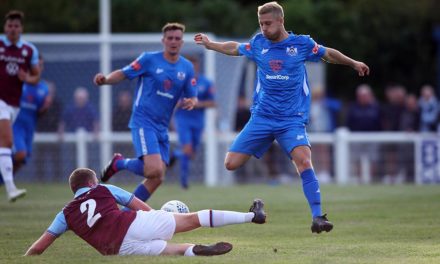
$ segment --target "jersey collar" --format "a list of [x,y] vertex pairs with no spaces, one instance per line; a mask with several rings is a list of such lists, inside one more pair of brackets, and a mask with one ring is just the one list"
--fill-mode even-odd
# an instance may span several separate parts
[[88,187],[84,187],[79,189],[78,189],[74,196],[74,198],[76,198],[81,195],[90,190],[92,188]]
[[[6,46],[8,46],[8,47],[12,45],[12,44],[6,36],[3,36],[2,39]],[[21,38],[20,38],[16,44],[14,45],[17,46],[15,47],[22,48],[23,44],[23,42]]]

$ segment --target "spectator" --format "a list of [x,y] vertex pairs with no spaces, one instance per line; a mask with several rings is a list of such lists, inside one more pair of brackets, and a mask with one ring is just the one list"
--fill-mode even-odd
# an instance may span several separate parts
[[[413,94],[409,94],[406,98],[405,103],[405,108],[401,116],[400,125],[400,130],[408,132],[417,132],[420,127],[420,113],[418,105],[417,97]],[[410,143],[411,144],[405,144],[399,145],[399,153],[401,153],[402,163],[402,167],[404,175],[406,175],[406,182],[414,182],[415,171],[413,159],[414,159],[414,144]]]
[[89,93],[86,88],[82,87],[77,87],[74,92],[74,99],[72,104],[67,106],[63,114],[63,119],[60,124],[59,129],[60,134],[63,135],[65,131],[70,132],[74,132],[78,130],[76,129],[82,128],[89,132],[93,132],[96,136],[98,132],[98,117],[96,108],[89,101]]
[[434,88],[430,85],[424,85],[421,89],[421,96],[419,100],[419,106],[421,111],[421,115],[420,132],[431,132],[436,131],[437,126],[437,122],[439,111],[439,106],[438,101],[434,93]]
[[[383,105],[382,118],[382,126],[384,131],[399,131],[401,118],[405,108],[405,101],[406,91],[404,87],[398,84],[388,85],[385,91],[387,102]],[[381,149],[384,156],[384,177],[382,181],[387,184],[401,183],[404,181],[404,177],[402,169],[403,156],[401,154],[399,145],[395,143],[390,143],[388,144],[383,144]]]
[[[336,126],[335,116],[340,109],[340,102],[336,100],[327,98],[324,89],[320,86],[316,86],[312,88],[312,99],[310,113],[309,130],[312,132],[332,132]],[[326,144],[314,144],[312,148],[315,154],[315,161],[314,165],[319,181],[323,183],[329,183],[332,181],[331,176],[331,164],[330,159],[332,150],[330,145]]]
[[[376,101],[370,85],[363,84],[358,86],[356,92],[356,102],[355,102],[349,106],[347,118],[347,126],[351,131],[360,132],[372,132],[381,130],[381,115],[380,106]],[[370,179],[370,175],[376,175],[377,164],[378,160],[378,144],[362,143],[360,144],[352,144],[352,153],[351,157],[357,171],[357,175],[361,176],[361,182],[367,183]],[[365,167],[361,164],[367,164],[369,160],[370,167]]]
[[128,119],[129,121],[132,113],[132,96],[131,92],[126,90],[123,90],[118,93],[117,101],[117,105],[116,110],[115,108],[113,112],[112,123],[112,127],[113,131],[130,131],[128,127]]
[[[61,145],[57,143],[41,143],[36,146],[35,152],[37,153],[34,157],[42,162],[36,162],[36,169],[35,174],[39,181],[48,180],[52,180],[63,173],[62,168],[62,162],[60,162],[60,157],[62,156]],[[40,116],[37,123],[36,132],[53,133],[58,131],[58,127],[61,121],[61,116],[63,112],[63,106],[60,100],[56,94],[56,85],[52,82],[48,82],[48,99],[50,106],[44,115]],[[39,153],[44,153],[44,157],[38,154]]]

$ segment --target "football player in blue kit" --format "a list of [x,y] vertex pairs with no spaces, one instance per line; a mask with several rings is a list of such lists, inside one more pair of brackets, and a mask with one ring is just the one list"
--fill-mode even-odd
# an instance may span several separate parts
[[305,62],[323,60],[329,63],[346,65],[352,67],[361,76],[369,75],[369,67],[362,62],[351,59],[337,50],[319,45],[308,35],[297,35],[291,32],[287,32],[284,27],[284,15],[283,8],[276,2],[270,2],[258,7],[258,17],[261,33],[257,34],[247,43],[239,43],[231,41],[223,42],[213,42],[204,34],[196,34],[194,38],[196,43],[210,49],[227,55],[236,56],[243,55],[255,62],[258,68],[255,101],[251,109],[252,115],[249,121],[230,147],[225,159],[225,165],[228,170],[235,170],[241,166],[253,155],[259,158],[265,153],[275,139],[295,165],[302,179],[303,191],[311,209],[312,219],[311,231],[316,234],[323,231],[330,232],[334,226],[321,211],[321,200],[319,184],[312,166],[310,145],[306,131],[308,120],[311,97],[307,77]]
[[182,95],[181,108],[192,111],[197,102],[196,82],[192,63],[180,55],[180,50],[183,44],[184,25],[177,23],[168,23],[162,29],[163,34],[162,43],[165,50],[154,52],[144,52],[132,63],[107,75],[98,72],[93,81],[98,85],[114,84],[124,80],[138,78],[136,88],[135,98],[133,102],[133,110],[129,124],[132,134],[133,144],[135,149],[136,157],[132,159],[127,159],[117,152],[101,174],[101,181],[106,182],[118,171],[126,169],[145,178],[134,191],[135,196],[145,202],[162,182],[165,175],[166,166],[169,161],[169,150],[168,127],[174,108]]
[[174,118],[176,130],[178,134],[180,146],[180,149],[174,151],[174,156],[180,160],[180,183],[182,188],[187,189],[189,186],[188,182],[190,165],[190,161],[195,155],[196,151],[201,139],[205,123],[205,108],[215,107],[215,102],[214,98],[215,94],[213,83],[204,76],[200,71],[200,63],[197,57],[189,57],[188,59],[192,62],[194,67],[196,80],[197,81],[198,101],[193,110],[189,111],[178,107],[175,112]]
[[[51,102],[51,98],[49,95],[48,83],[42,79],[35,85],[27,83],[23,83],[22,94],[20,101],[20,110],[16,119],[13,124],[13,133],[14,137],[13,150],[13,168],[14,174],[26,163],[31,156],[33,139],[38,118],[40,115],[47,111]],[[44,62],[40,53],[39,56],[39,64],[40,72],[42,72],[44,68]],[[0,184],[3,182],[2,177],[0,177]]]

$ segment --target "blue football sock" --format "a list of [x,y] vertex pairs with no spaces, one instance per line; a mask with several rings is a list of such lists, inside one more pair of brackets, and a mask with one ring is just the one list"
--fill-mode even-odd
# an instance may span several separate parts
[[133,193],[137,198],[145,202],[146,201],[148,200],[151,195],[144,185],[141,182],[136,188]]
[[190,159],[191,158],[186,155],[182,155],[180,159],[180,181],[182,187],[187,188],[188,186],[188,179],[189,173]]
[[304,194],[309,204],[310,210],[311,208],[312,217],[322,216],[321,207],[321,200],[319,184],[313,169],[305,169],[301,174],[303,189]]
[[[135,196],[136,197],[142,201],[146,202],[151,195],[144,185],[141,182],[136,188],[133,193]],[[124,207],[120,210],[127,211],[131,210],[131,209],[127,207]]]
[[116,167],[119,172],[119,170],[123,170],[125,169],[130,171],[138,175],[143,177],[144,175],[144,164],[143,160],[137,159],[123,159],[116,161]]

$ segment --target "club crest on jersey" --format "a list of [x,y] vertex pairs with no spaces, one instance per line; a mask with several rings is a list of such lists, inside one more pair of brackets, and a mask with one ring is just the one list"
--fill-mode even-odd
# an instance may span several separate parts
[[25,49],[23,49],[22,52],[22,56],[24,57],[28,56],[28,51]]
[[0,53],[1,53],[5,52],[5,48],[1,47],[0,48]]
[[297,48],[296,48],[292,46],[291,47],[287,47],[286,52],[289,56],[296,56],[298,53]]
[[282,68],[283,61],[281,60],[270,60],[269,62],[270,68],[271,68],[273,72],[279,72]]
[[186,75],[184,72],[178,72],[177,74],[177,78],[182,81],[185,79]]

